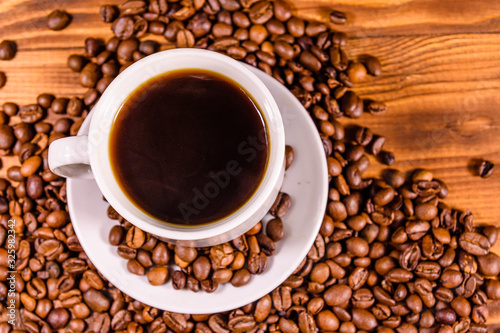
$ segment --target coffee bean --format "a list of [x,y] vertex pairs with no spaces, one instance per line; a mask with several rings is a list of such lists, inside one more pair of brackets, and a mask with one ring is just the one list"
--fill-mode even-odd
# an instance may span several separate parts
[[387,107],[385,103],[384,102],[376,101],[369,101],[367,104],[366,110],[370,113],[373,114],[377,114],[384,113],[387,109]]
[[101,20],[106,23],[110,23],[114,21],[118,16],[119,14],[119,10],[117,6],[111,5],[105,5],[100,7],[99,15]]
[[129,16],[123,16],[114,21],[114,22],[112,26],[112,29],[116,37],[122,40],[126,40],[130,38],[134,33],[135,27],[135,23],[133,19]]
[[0,71],[0,89],[4,87],[5,86],[7,81],[7,77],[5,73],[6,72]]
[[194,47],[195,41],[194,36],[192,32],[188,30],[182,29],[177,32],[176,37],[176,43],[177,47],[184,48]]
[[363,60],[363,64],[364,64],[369,74],[370,74],[374,76],[380,76],[382,71],[381,70],[381,66],[380,62],[376,57],[368,55],[366,55]]
[[73,54],[68,57],[67,64],[69,68],[75,72],[81,72],[84,67],[88,62],[88,60],[84,57],[79,55]]
[[16,139],[15,134],[15,133],[10,126],[4,124],[0,124],[0,149],[10,149],[14,144]]
[[58,330],[56,329],[61,329],[65,327],[70,318],[70,314],[69,313],[66,309],[62,308],[56,308],[58,309],[53,309],[49,314],[47,318],[47,321],[52,328]]
[[280,218],[286,215],[290,208],[292,203],[291,197],[286,193],[280,192],[271,208],[270,209],[270,213],[274,216]]
[[245,269],[242,269],[235,271],[232,278],[230,282],[235,287],[240,287],[245,285],[249,283],[251,279],[251,275],[249,271]]
[[141,247],[145,242],[146,238],[146,234],[140,229],[138,227],[132,226],[128,231],[126,235],[126,240],[127,246],[128,246],[133,249],[137,249]]
[[394,164],[395,162],[395,157],[393,153],[389,151],[382,150],[378,155],[380,161],[384,164],[389,165],[389,166]]
[[274,218],[267,223],[266,228],[266,233],[273,241],[277,242],[283,239],[284,237],[284,228],[282,220],[279,218]]
[[364,80],[366,76],[367,72],[367,70],[363,64],[356,62],[350,64],[349,68],[347,69],[347,73],[352,82],[360,82]]
[[148,271],[147,276],[149,282],[153,285],[161,285],[165,284],[168,279],[168,268],[164,266],[157,266]]
[[470,254],[479,256],[488,254],[490,250],[490,244],[487,238],[484,236],[474,232],[466,232],[461,234],[458,241],[460,247]]
[[478,171],[477,171],[480,177],[485,178],[486,178],[490,177],[493,173],[494,169],[494,165],[492,162],[485,160],[483,161],[482,161],[478,168]]
[[10,40],[3,40],[0,44],[0,60],[10,60],[14,58],[16,54],[17,50],[17,46],[15,42]]
[[72,18],[70,14],[63,10],[54,10],[47,16],[46,23],[47,27],[51,30],[58,31],[63,29],[67,27],[71,21]]
[[339,24],[341,25],[346,23],[347,22],[347,18],[345,13],[338,11],[332,11],[329,16],[330,21],[335,24]]
[[87,63],[89,64],[85,65],[81,72],[80,77],[80,82],[82,86],[89,88],[94,88],[98,80],[102,77],[102,73],[100,67],[97,65],[93,63]]
[[489,253],[485,255],[477,257],[478,266],[480,273],[486,276],[498,276],[500,273],[500,258],[497,254],[493,253]]

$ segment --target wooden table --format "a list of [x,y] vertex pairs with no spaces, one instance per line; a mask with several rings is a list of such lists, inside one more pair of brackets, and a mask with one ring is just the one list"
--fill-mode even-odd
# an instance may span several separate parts
[[[476,177],[471,170],[471,162],[475,159],[488,159],[500,166],[500,1],[482,0],[356,0],[296,0],[292,3],[300,17],[327,22],[330,10],[335,9],[346,12],[349,22],[345,26],[331,26],[348,33],[351,38],[347,50],[352,59],[366,53],[376,55],[383,64],[384,74],[377,78],[370,77],[356,86],[355,90],[363,97],[385,101],[389,107],[388,113],[377,116],[366,115],[354,122],[370,127],[374,132],[387,136],[386,147],[396,154],[397,162],[394,166],[406,171],[417,167],[427,167],[448,184],[450,192],[446,202],[455,207],[473,210],[476,223],[493,223],[500,226],[500,169],[487,179]],[[11,39],[17,41],[19,52],[14,60],[0,62],[0,69],[8,74],[8,83],[0,92],[0,102],[34,103],[39,93],[50,92],[65,96],[79,95],[84,91],[78,84],[78,75],[66,68],[66,58],[73,53],[82,53],[84,39],[90,35],[108,39],[111,35],[110,26],[101,22],[96,14],[102,4],[120,4],[122,0],[38,0],[0,0],[0,40]],[[70,27],[58,33],[45,29],[45,18],[52,10],[64,8],[74,16]],[[500,324],[500,305],[494,304],[491,308],[491,324]],[[374,174],[381,169],[375,166],[370,172]],[[494,250],[500,254],[500,244]]]

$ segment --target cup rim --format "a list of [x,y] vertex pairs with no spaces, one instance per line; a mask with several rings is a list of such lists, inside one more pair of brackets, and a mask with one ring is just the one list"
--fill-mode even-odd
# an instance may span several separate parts
[[[172,49],[153,54],[144,58],[125,69],[108,87],[94,108],[94,115],[91,120],[89,134],[89,154],[91,167],[97,184],[108,201],[124,218],[143,230],[172,241],[197,241],[220,237],[241,225],[251,218],[255,219],[256,212],[267,203],[278,182],[282,181],[283,174],[285,141],[284,136],[284,128],[279,109],[271,93],[258,77],[242,64],[227,56],[211,51],[196,49]],[[220,75],[228,77],[244,88],[253,97],[266,121],[268,133],[270,139],[268,163],[264,176],[256,190],[243,206],[233,213],[214,223],[186,227],[163,223],[149,216],[133,205],[121,189],[117,192],[117,183],[113,176],[111,180],[109,175],[112,170],[109,161],[109,134],[112,123],[127,97],[142,84],[152,78],[170,71],[191,68],[198,68],[216,72]],[[214,63],[223,64],[226,72],[222,73],[207,67]],[[173,67],[165,70],[160,68],[168,68],[173,61],[182,61],[186,64]],[[135,75],[144,77],[140,81],[136,81],[131,84],[129,78]],[[228,239],[218,239],[218,243],[232,239],[239,235],[233,235]],[[241,80],[246,80],[251,84],[251,88],[242,84]],[[227,74],[230,70],[232,75],[239,76],[241,81]],[[253,223],[244,230],[240,230],[239,234],[243,233],[253,226]],[[266,210],[258,219],[255,224],[267,213],[268,206]],[[196,65],[191,64],[194,59],[198,61]],[[129,89],[131,93],[123,93]],[[257,91],[259,96],[254,96]],[[110,109],[114,111],[105,111]]]

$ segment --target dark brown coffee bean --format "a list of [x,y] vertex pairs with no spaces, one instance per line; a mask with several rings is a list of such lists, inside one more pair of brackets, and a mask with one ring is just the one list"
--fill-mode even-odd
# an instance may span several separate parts
[[248,14],[248,16],[251,22],[255,24],[264,24],[272,18],[273,14],[273,7],[271,2],[264,0],[265,1],[261,1],[257,2],[250,7]]
[[133,19],[129,16],[124,16],[119,18],[115,21],[114,22],[112,26],[112,29],[116,37],[122,40],[125,40],[131,38],[134,33],[135,27],[135,23]]
[[101,20],[106,23],[110,23],[114,21],[118,16],[119,14],[119,10],[117,6],[113,5],[104,5],[100,7],[99,15]]
[[362,60],[362,61],[366,68],[369,74],[370,74],[374,76],[380,76],[382,71],[381,70],[381,66],[380,61],[376,57],[368,55],[366,55]]
[[28,105],[21,107],[18,114],[21,120],[22,121],[26,123],[35,123],[40,120],[43,116],[44,112],[41,106],[37,104],[30,104],[32,105]]
[[[104,43],[101,39],[93,38],[87,38],[85,41],[85,55],[88,57],[97,57],[104,49],[105,48]],[[97,59],[98,66],[99,65],[101,65],[104,61],[101,62],[102,58],[101,59]]]
[[211,268],[210,261],[207,257],[203,256],[199,256],[193,263],[193,272],[195,277],[200,281],[207,279],[210,273]]
[[421,256],[421,252],[420,248],[417,243],[415,243],[400,254],[399,261],[401,267],[410,271],[414,270],[418,264],[419,261]]
[[81,72],[84,67],[88,62],[88,59],[80,55],[73,54],[68,57],[67,64],[69,68],[75,72]]
[[434,280],[438,279],[441,273],[441,267],[436,262],[428,261],[421,261],[417,266],[414,271],[417,276],[430,280]]
[[0,149],[10,149],[14,144],[16,140],[15,131],[16,130],[13,131],[12,127],[9,126],[5,124],[0,124]]
[[489,253],[489,254],[482,256],[478,256],[477,259],[479,269],[480,273],[486,276],[498,276],[500,273],[500,258],[497,254],[493,253]]
[[5,86],[7,81],[7,77],[5,73],[6,72],[0,71],[0,89],[4,87]]
[[352,295],[352,290],[349,286],[345,285],[334,285],[327,289],[324,294],[323,297],[327,305],[332,306],[346,306],[349,301]]
[[249,283],[251,279],[251,275],[249,271],[246,269],[241,269],[235,272],[234,272],[233,276],[230,282],[235,287],[240,287]]
[[56,308],[58,309],[53,309],[49,314],[47,318],[47,321],[51,327],[51,328],[56,330],[59,329],[65,328],[68,321],[69,321],[70,317],[69,311],[63,308]]
[[124,228],[123,228],[119,225],[115,225],[110,231],[108,239],[110,244],[115,246],[119,245],[123,241],[125,234]]
[[446,288],[455,288],[459,286],[462,282],[463,280],[462,272],[449,269],[444,271],[441,276],[440,279],[442,286]]
[[53,10],[48,16],[46,20],[46,24],[49,29],[51,30],[58,31],[63,29],[67,27],[71,21],[72,18],[70,14],[63,10]]
[[83,298],[85,302],[92,311],[99,312],[104,312],[108,310],[110,306],[110,302],[108,298],[102,293],[94,288],[90,288],[90,289],[83,293]]
[[345,51],[338,46],[332,46],[329,51],[330,57],[330,61],[334,68],[338,70],[339,71],[344,71],[347,69],[348,63],[347,55],[346,55]]
[[395,162],[395,157],[393,152],[382,150],[378,155],[379,160],[384,164],[389,165],[389,166],[394,164]]
[[81,116],[82,113],[84,108],[84,104],[82,100],[78,97],[74,97],[69,100],[69,101],[66,108],[66,111],[68,115],[77,117]]
[[145,275],[145,269],[137,260],[133,259],[127,262],[127,268],[129,272],[136,275],[141,275],[139,276]]
[[487,238],[480,234],[473,232],[466,232],[461,234],[458,240],[459,246],[467,252],[473,255],[479,256],[488,254],[490,250],[490,244]]
[[2,105],[3,110],[5,113],[6,114],[11,117],[12,116],[16,115],[19,110],[19,106],[16,104],[11,102],[7,102]]
[[266,233],[273,241],[277,242],[283,239],[284,235],[284,228],[282,220],[279,218],[274,218],[267,223],[266,228]]
[[270,213],[274,216],[280,218],[286,215],[290,208],[292,203],[291,197],[286,193],[280,192],[275,201],[270,209]]
[[292,36],[297,38],[303,36],[305,32],[305,25],[304,21],[296,17],[291,17],[286,23],[288,31]]
[[97,65],[93,63],[88,63],[82,70],[80,76],[80,82],[82,86],[90,88],[96,87],[95,86],[98,80],[102,77],[102,73],[100,67]]
[[16,54],[17,50],[17,46],[15,42],[10,40],[3,40],[0,44],[0,60],[10,60],[14,58]]
[[129,259],[128,260],[136,258],[137,254],[137,250],[135,249],[133,249],[124,244],[122,244],[118,246],[117,251],[118,255],[125,259]]
[[338,11],[332,11],[329,16],[330,21],[335,24],[339,24],[341,25],[346,23],[347,22],[347,18],[345,13]]
[[57,114],[61,114],[66,112],[67,105],[69,101],[69,99],[68,98],[64,98],[58,97],[60,98],[55,98],[51,104],[50,111]]
[[435,317],[438,322],[443,324],[447,324],[449,325],[454,323],[456,319],[456,314],[453,310],[449,308],[445,308],[437,311]]
[[492,162],[485,160],[483,161],[482,161],[478,168],[477,172],[479,176],[483,178],[487,178],[491,176],[493,174],[494,170],[494,165]]

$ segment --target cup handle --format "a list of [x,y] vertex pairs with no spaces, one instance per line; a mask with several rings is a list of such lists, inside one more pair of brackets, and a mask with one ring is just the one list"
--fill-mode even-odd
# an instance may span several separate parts
[[94,179],[90,165],[88,149],[88,135],[79,135],[81,136],[69,137],[56,140],[49,145],[48,160],[49,168],[57,175],[68,178],[85,179]]

